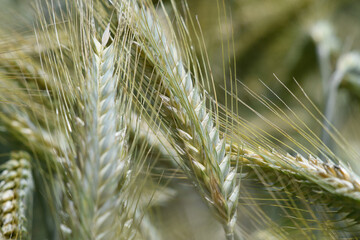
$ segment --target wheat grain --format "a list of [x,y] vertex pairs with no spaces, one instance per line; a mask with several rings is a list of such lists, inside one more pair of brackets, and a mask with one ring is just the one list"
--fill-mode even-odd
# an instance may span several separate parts
[[0,177],[0,192],[1,200],[0,221],[1,235],[2,239],[25,239],[30,236],[32,204],[32,193],[34,186],[32,178],[30,163],[30,156],[24,152],[12,153],[11,159],[1,166],[2,170]]

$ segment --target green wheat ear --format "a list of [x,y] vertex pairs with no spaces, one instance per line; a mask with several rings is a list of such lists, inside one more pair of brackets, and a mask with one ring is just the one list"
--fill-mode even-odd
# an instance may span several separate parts
[[[92,47],[89,54],[90,58],[89,66],[84,66],[88,70],[81,88],[82,99],[78,99],[77,105],[83,104],[83,107],[79,107],[79,112],[76,118],[83,123],[75,131],[75,143],[80,148],[76,159],[80,162],[72,174],[74,178],[71,191],[73,197],[72,201],[76,209],[76,214],[68,212],[74,222],[72,226],[74,237],[104,239],[114,239],[117,229],[118,214],[116,210],[121,207],[118,197],[126,178],[126,174],[129,157],[127,153],[127,135],[124,119],[126,115],[125,95],[117,99],[116,89],[119,79],[116,73],[115,58],[116,50],[110,36],[109,26],[105,29],[100,42],[95,35],[92,39]],[[75,228],[77,223],[84,227],[80,231]],[[117,111],[121,108],[121,116]]]
[[[230,166],[230,160],[225,151],[225,141],[219,135],[219,126],[214,122],[215,118],[213,112],[207,109],[206,100],[199,85],[202,80],[193,76],[187,66],[193,62],[184,62],[181,55],[182,52],[188,50],[179,48],[179,44],[174,36],[168,38],[162,30],[160,23],[148,1],[140,1],[140,3],[132,2],[128,7],[134,11],[129,13],[129,19],[133,19],[129,27],[136,33],[136,41],[145,55],[153,65],[160,77],[155,79],[151,83],[154,87],[163,86],[157,90],[161,101],[161,116],[164,120],[164,124],[172,136],[172,143],[179,156],[179,165],[200,191],[201,195],[208,204],[223,225],[228,239],[234,239],[234,229],[237,219],[237,207],[239,192],[239,185],[236,170]],[[186,26],[179,25],[185,30]]]
[[25,152],[16,152],[11,154],[10,160],[5,163],[0,167],[2,171],[0,175],[0,201],[1,205],[0,214],[0,219],[1,239],[27,239],[31,236],[30,231],[31,227],[32,207],[32,200],[34,184],[33,182],[30,163],[30,155]]
[[293,179],[297,179],[299,184],[303,184],[303,188],[312,189],[312,193],[315,199],[317,194],[324,194],[323,200],[327,194],[331,200],[330,205],[340,207],[340,211],[350,215],[346,217],[352,219],[359,221],[360,211],[360,178],[353,172],[344,166],[331,163],[325,163],[319,159],[310,155],[308,158],[298,155],[294,157],[289,154],[285,155],[275,151],[267,151],[260,148],[255,151],[248,150],[233,143],[227,145],[226,150],[232,155],[231,159],[234,166],[247,166],[254,168],[262,169],[268,176],[275,175],[283,175]]

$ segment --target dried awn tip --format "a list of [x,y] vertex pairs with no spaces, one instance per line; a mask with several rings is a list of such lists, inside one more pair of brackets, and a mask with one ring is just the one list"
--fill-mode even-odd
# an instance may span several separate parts
[[12,159],[0,166],[3,170],[0,175],[0,235],[1,239],[27,238],[29,222],[27,218],[31,210],[32,202],[33,181],[30,166],[30,156],[26,153],[20,152],[12,154]]

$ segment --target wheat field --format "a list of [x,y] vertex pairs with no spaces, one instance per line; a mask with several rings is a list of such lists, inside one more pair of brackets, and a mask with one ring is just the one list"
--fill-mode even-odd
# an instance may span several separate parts
[[0,7],[0,239],[150,239],[198,239],[255,240],[270,239],[360,239],[359,97],[360,89],[360,34],[358,30],[360,6],[357,0],[253,0],[187,0],[2,0]]

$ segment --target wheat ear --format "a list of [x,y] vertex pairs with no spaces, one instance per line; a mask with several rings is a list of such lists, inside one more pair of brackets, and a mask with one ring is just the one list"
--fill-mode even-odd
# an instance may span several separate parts
[[[126,52],[129,34],[123,31],[121,24],[115,25],[115,31],[113,21],[108,27],[101,25],[110,21],[99,15],[100,10],[94,7],[95,1],[77,1],[77,5],[70,1],[66,1],[70,9],[67,21],[71,22],[64,30],[70,38],[64,44],[52,34],[47,35],[44,41],[48,44],[56,42],[61,53],[53,57],[51,51],[43,59],[44,65],[48,66],[53,79],[54,97],[59,100],[57,130],[64,132],[67,141],[61,145],[60,155],[63,160],[62,168],[58,175],[61,179],[60,184],[61,192],[55,196],[55,202],[59,205],[60,213],[56,212],[59,218],[58,227],[64,238],[77,239],[129,239],[134,235],[135,221],[132,216],[131,207],[137,203],[138,191],[138,186],[131,185],[139,172],[134,166],[139,162],[137,158],[130,159],[132,149],[128,144],[128,131],[126,127],[126,121],[130,116],[129,112],[131,99],[125,94],[128,82],[126,77],[127,65],[127,59]],[[106,28],[99,41],[97,31]],[[47,19],[42,15],[42,25],[47,27]],[[56,32],[59,25],[54,22]],[[52,181],[49,188],[54,188]]]
[[296,157],[282,154],[274,150],[270,151],[260,148],[256,152],[239,146],[234,143],[226,145],[226,151],[231,154],[232,165],[245,166],[262,169],[266,171],[284,175],[294,179],[303,180],[304,187],[313,191],[313,195],[324,194],[330,195],[331,205],[339,207],[341,211],[347,214],[346,218],[352,219],[358,222],[360,219],[360,178],[353,172],[344,166],[334,164],[330,161],[326,164],[318,158],[310,156],[306,158],[298,154]]
[[113,44],[109,43],[110,35],[109,27],[105,30],[100,43],[94,36],[93,41],[94,47],[92,51],[92,58],[89,72],[84,84],[84,114],[83,119],[84,127],[81,139],[78,140],[83,144],[79,153],[80,166],[79,175],[82,189],[78,199],[73,201],[78,209],[79,221],[84,227],[84,232],[81,237],[96,239],[113,239],[116,227],[117,212],[113,210],[119,208],[118,195],[118,184],[124,176],[125,161],[124,156],[124,152],[126,147],[125,138],[126,128],[118,130],[118,122],[117,115],[118,107],[116,103],[116,88],[118,78],[115,73],[115,50]]
[[153,13],[153,9],[149,9],[145,3],[139,6],[135,3],[131,6],[134,11],[133,18],[140,46],[161,76],[160,83],[153,83],[158,86],[160,85],[164,86],[163,91],[159,93],[162,100],[163,110],[162,114],[169,129],[172,133],[174,146],[181,158],[180,165],[195,182],[202,195],[208,204],[216,209],[217,214],[223,223],[226,233],[228,239],[234,239],[233,230],[236,223],[237,215],[236,211],[237,207],[239,192],[239,185],[237,181],[236,169],[230,167],[230,158],[225,152],[225,142],[219,136],[218,126],[213,123],[213,116],[212,112],[207,110],[206,106],[206,102],[201,93],[198,84],[186,68],[180,55],[175,39],[168,41],[157,18]]
[[0,233],[1,239],[27,239],[31,235],[29,232],[31,228],[32,197],[34,185],[31,172],[30,161],[30,156],[24,152],[19,152],[11,154],[11,159],[2,165],[1,166],[2,171],[0,175],[0,200],[1,204],[0,215],[0,221],[1,231]]

